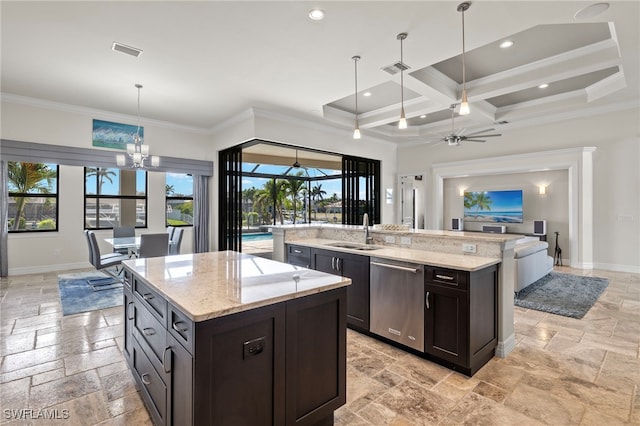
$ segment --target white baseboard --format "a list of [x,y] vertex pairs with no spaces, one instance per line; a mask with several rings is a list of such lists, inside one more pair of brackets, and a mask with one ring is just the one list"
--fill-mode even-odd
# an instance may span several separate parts
[[640,266],[626,265],[613,264],[603,263],[594,263],[594,269],[598,269],[618,272],[635,273],[640,273]]
[[18,268],[8,268],[8,276],[42,273],[70,270],[77,269],[83,269],[93,267],[87,262],[81,262],[77,263],[56,264],[52,265],[33,266]]
[[495,356],[502,358],[506,358],[510,352],[514,350],[516,346],[515,334],[511,334],[511,335],[507,337],[504,341],[499,341],[495,350]]

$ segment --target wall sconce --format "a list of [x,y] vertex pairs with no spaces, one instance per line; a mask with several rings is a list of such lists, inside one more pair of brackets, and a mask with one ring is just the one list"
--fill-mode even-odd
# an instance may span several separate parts
[[465,188],[460,187],[459,190],[459,196],[463,197],[465,192]]
[[546,195],[546,186],[544,185],[538,185],[538,194],[541,195]]

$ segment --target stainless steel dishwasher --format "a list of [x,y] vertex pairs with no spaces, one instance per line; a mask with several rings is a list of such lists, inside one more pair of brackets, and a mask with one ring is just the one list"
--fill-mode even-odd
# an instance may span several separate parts
[[370,331],[374,333],[417,350],[424,352],[424,321],[425,315],[424,294],[424,266],[416,264],[379,258],[370,257]]

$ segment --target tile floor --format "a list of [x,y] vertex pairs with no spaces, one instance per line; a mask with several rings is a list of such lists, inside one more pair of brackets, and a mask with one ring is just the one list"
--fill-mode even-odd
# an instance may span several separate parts
[[[456,424],[489,425],[597,425],[640,424],[640,274],[574,270],[564,267],[558,271],[607,277],[611,282],[597,303],[581,321],[531,310],[515,308],[517,348],[505,359],[494,358],[474,376],[470,378],[350,330],[348,334],[347,404],[335,412],[335,425],[452,425]],[[143,425],[150,421],[121,354],[123,328],[121,307],[62,317],[57,288],[57,275],[64,272],[5,277],[0,281],[0,424]],[[54,415],[57,420],[43,418]]]

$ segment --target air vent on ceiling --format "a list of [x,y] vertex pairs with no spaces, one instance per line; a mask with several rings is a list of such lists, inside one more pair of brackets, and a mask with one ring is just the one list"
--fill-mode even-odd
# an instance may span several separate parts
[[125,45],[117,42],[113,42],[112,46],[112,50],[115,51],[127,54],[135,57],[139,57],[142,52],[142,50],[137,48]]
[[504,120],[500,121],[497,121],[493,123],[496,125],[504,125],[509,123],[508,121]]
[[380,68],[384,71],[392,75],[393,75],[401,71],[404,71],[410,68],[410,67],[402,62],[398,61],[399,62]]

